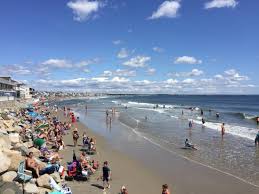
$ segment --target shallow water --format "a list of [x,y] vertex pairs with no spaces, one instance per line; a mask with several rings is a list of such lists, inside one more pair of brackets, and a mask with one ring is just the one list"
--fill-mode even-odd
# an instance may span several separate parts
[[[150,146],[154,149],[159,148],[165,151],[163,155],[151,160],[155,160],[158,166],[162,158],[170,161],[170,154],[174,154],[203,165],[208,166],[240,178],[254,184],[259,185],[259,148],[254,147],[254,143],[251,139],[228,133],[222,139],[219,132],[210,128],[195,124],[191,131],[188,127],[189,114],[185,109],[185,115],[178,117],[172,117],[172,115],[165,113],[163,109],[154,111],[152,106],[150,110],[139,107],[128,107],[126,110],[120,103],[114,104],[113,99],[100,99],[102,100],[88,101],[88,111],[86,115],[84,108],[85,101],[76,101],[77,105],[75,109],[80,115],[80,120],[100,134],[106,137],[115,148],[133,155],[147,164],[149,164],[150,154]],[[113,117],[112,128],[106,127],[105,116],[105,109],[115,106],[120,113]],[[194,152],[181,149],[185,138],[189,138],[199,149]],[[170,177],[170,170],[160,167],[162,171]],[[134,149],[128,144],[124,146],[124,141],[131,142],[134,144]],[[144,119],[147,115],[147,120]]]

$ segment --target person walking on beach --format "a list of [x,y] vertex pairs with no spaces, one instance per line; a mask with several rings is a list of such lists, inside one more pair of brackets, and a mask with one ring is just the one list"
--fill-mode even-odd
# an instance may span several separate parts
[[77,142],[79,138],[79,136],[77,128],[76,127],[73,131],[73,137],[74,147],[78,146],[77,145]]
[[162,194],[170,194],[169,188],[167,184],[163,184],[165,185],[162,185]]
[[[103,174],[102,178],[103,176],[103,190],[105,190],[105,188],[110,188],[110,184],[109,181],[111,178],[111,171],[109,167],[108,168],[108,163],[109,162],[105,161],[102,169]],[[106,185],[107,183],[107,187],[105,187]]]
[[221,132],[222,138],[224,136],[225,132],[225,123],[222,123],[221,128]]

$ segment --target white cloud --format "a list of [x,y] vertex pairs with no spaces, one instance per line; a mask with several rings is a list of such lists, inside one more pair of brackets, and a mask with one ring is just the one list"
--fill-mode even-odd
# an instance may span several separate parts
[[134,57],[127,61],[123,63],[123,65],[131,67],[135,67],[136,68],[140,67],[144,67],[148,64],[145,64],[151,60],[151,58],[147,56],[137,56],[135,57]]
[[196,81],[194,79],[188,78],[184,80],[181,82],[184,84],[192,84]]
[[95,13],[102,7],[103,7],[103,4],[99,1],[80,0],[79,0],[74,0],[76,1],[69,1],[67,4],[67,6],[73,10],[74,16],[74,20],[79,21],[84,21],[88,19],[89,19],[89,17]]
[[129,54],[126,48],[122,48],[117,55],[117,57],[121,59],[126,58],[130,55]]
[[103,72],[102,76],[105,77],[119,76],[120,77],[132,77],[136,76],[136,71],[134,70],[122,69],[118,69],[114,71],[107,70]]
[[88,69],[83,69],[83,72],[88,73],[90,73],[90,70]]
[[218,74],[214,76],[215,79],[219,79],[220,80],[225,78],[221,75],[219,74]]
[[188,56],[180,56],[182,57],[177,57],[174,62],[176,64],[201,64],[202,62],[202,60],[199,60],[194,57]]
[[114,45],[118,45],[122,44],[122,41],[120,40],[114,40],[113,43]]
[[170,84],[174,85],[174,84],[178,83],[178,80],[174,79],[169,79],[165,81],[166,84]]
[[90,80],[100,82],[107,82],[108,80],[108,78],[106,77],[94,77]]
[[84,60],[77,62],[74,63],[74,62],[64,59],[57,59],[53,58],[55,59],[49,59],[41,63],[44,67],[63,68],[83,68],[91,64],[95,64],[99,62],[99,59],[97,58],[89,60]]
[[154,52],[161,53],[165,50],[164,49],[159,47],[153,47],[152,49]]
[[189,73],[189,76],[199,76],[203,74],[203,71],[202,70],[194,69]]
[[235,8],[238,4],[239,3],[235,0],[212,0],[212,1],[205,3],[205,9],[218,8],[228,7]]
[[156,69],[154,68],[148,68],[146,72],[148,75],[154,75],[156,71]]
[[43,62],[42,61],[42,65],[45,65],[57,68],[72,68],[73,66],[73,64],[69,61],[62,59],[49,59],[47,60]]
[[116,82],[123,83],[131,81],[130,80],[126,78],[122,77],[115,77],[111,79],[112,82]]
[[170,1],[164,1],[155,12],[153,12],[152,16],[149,17],[149,19],[157,19],[163,17],[171,18],[175,18],[178,14],[178,12],[181,6],[180,4],[180,0],[174,0]]
[[117,76],[128,77],[132,77],[136,76],[136,71],[134,70],[121,69],[117,69],[114,73],[113,71],[113,75]]
[[0,65],[0,70],[1,74],[2,72],[8,75],[27,75],[31,73],[31,70],[27,67],[23,65],[15,64],[11,64],[13,65],[6,65],[1,67]]

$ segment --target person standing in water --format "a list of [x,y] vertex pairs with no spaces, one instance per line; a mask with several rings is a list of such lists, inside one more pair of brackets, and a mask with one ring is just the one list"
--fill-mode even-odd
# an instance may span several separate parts
[[169,188],[167,184],[163,184],[165,185],[162,185],[162,194],[170,194]]
[[225,123],[222,123],[221,128],[221,132],[222,138],[224,136],[225,132]]
[[219,116],[220,116],[218,112],[216,113],[216,117],[218,120]]
[[201,108],[201,115],[203,115],[203,110]]
[[192,121],[190,119],[189,124],[189,128],[191,129],[193,125]]
[[257,125],[259,125],[259,117],[257,117]]
[[259,145],[259,130],[258,132],[255,139],[255,145]]

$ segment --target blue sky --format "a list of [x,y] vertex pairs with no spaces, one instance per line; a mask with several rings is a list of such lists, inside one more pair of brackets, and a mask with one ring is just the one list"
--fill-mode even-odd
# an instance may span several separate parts
[[10,0],[1,2],[0,11],[0,71],[3,76],[10,75],[17,79],[25,82],[37,89],[85,91],[95,92],[148,93],[208,93],[259,94],[258,86],[259,80],[257,73],[259,69],[259,29],[258,22],[259,14],[258,10],[259,4],[257,0],[191,0],[132,0],[128,1],[124,0],[46,0],[42,1],[28,0]]

